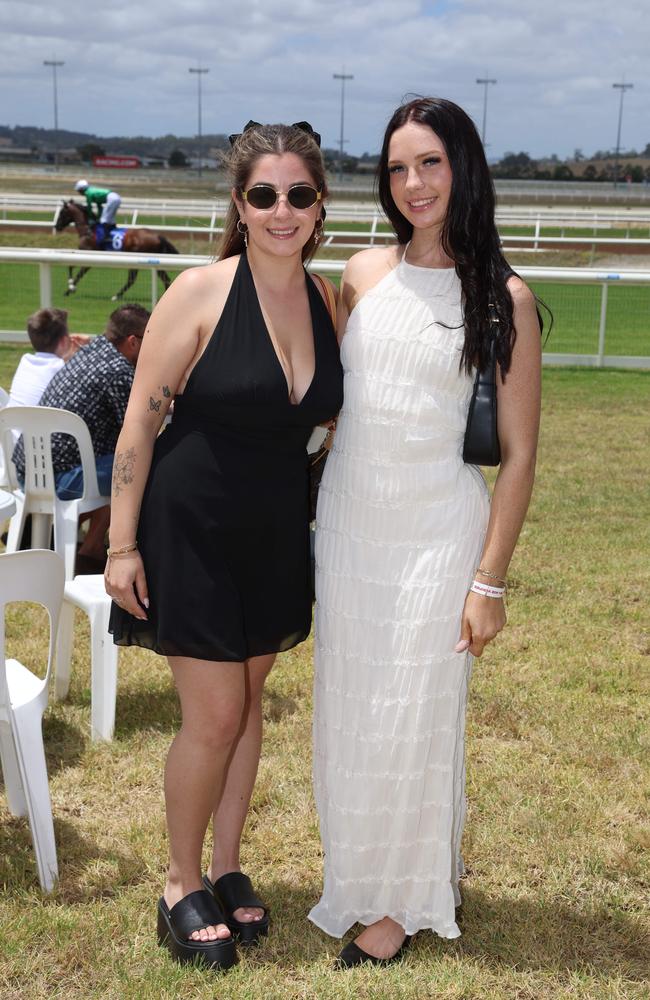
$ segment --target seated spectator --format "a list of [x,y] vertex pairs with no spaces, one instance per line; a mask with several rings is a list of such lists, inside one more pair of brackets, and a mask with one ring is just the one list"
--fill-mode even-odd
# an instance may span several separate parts
[[[39,405],[60,408],[80,414],[89,429],[95,457],[99,490],[103,496],[110,496],[114,451],[124,418],[141,343],[150,313],[137,303],[119,306],[111,315],[104,334],[96,337],[76,354],[52,379],[39,401]],[[68,434],[52,434],[52,451],[57,495],[63,499],[75,499],[83,494],[83,477],[77,445]],[[92,513],[88,532],[79,550],[77,571],[101,572],[105,561],[105,536],[110,517],[110,506],[105,506]],[[24,478],[24,449],[20,441],[14,452],[13,458],[19,477]]]
[[55,308],[42,308],[31,315],[27,322],[27,332],[35,353],[24,354],[18,365],[11,384],[8,406],[34,406],[38,404],[43,393],[53,377],[73,355],[77,350],[88,342],[88,337],[83,335],[72,335],[68,333],[67,311]]

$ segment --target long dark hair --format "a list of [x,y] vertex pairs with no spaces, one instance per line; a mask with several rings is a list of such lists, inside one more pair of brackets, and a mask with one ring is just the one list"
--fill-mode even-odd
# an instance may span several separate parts
[[[263,156],[293,153],[302,159],[314,184],[322,193],[321,206],[328,193],[324,161],[319,147],[312,135],[300,127],[280,124],[263,125],[257,123],[252,127],[248,127],[235,139],[231,150],[223,158],[231,177],[232,184],[240,196],[247,187],[249,178],[257,161]],[[239,212],[235,202],[231,201],[227,212],[219,254],[220,260],[241,253],[245,247],[243,234],[238,231]],[[301,251],[303,262],[311,258],[317,247],[314,232]],[[324,207],[321,214],[324,220],[325,214]]]
[[472,120],[458,105],[444,99],[430,97],[414,99],[398,108],[388,123],[379,160],[377,177],[378,197],[400,243],[410,242],[414,228],[398,209],[392,197],[388,167],[389,142],[394,132],[410,121],[430,127],[444,144],[452,172],[452,182],[449,203],[441,234],[442,249],[453,261],[462,285],[464,313],[465,339],[460,364],[470,374],[474,365],[484,366],[487,359],[488,304],[493,301],[499,320],[499,335],[497,339],[497,357],[502,374],[509,370],[515,337],[512,298],[506,286],[507,279],[513,273],[502,254],[495,219],[495,192],[481,140]]

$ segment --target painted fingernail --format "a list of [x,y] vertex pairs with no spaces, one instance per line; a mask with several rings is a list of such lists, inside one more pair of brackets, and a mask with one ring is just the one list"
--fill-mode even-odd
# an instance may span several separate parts
[[142,602],[144,606],[148,609],[149,607],[149,600],[148,598],[144,598]]
[[458,642],[455,647],[455,652],[460,653],[465,651],[469,648],[470,644],[469,640],[464,639]]

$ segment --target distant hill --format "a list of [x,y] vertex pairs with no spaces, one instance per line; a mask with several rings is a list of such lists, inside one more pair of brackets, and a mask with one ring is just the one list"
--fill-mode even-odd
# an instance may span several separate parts
[[[176,136],[170,134],[158,137],[134,136],[101,136],[89,133],[60,129],[56,135],[60,148],[76,148],[91,143],[101,146],[107,154],[134,155],[142,157],[167,157],[175,149],[182,149],[187,156],[199,155],[199,144],[196,136]],[[53,149],[55,142],[55,133],[53,129],[41,128],[30,126],[18,126],[12,127],[0,125],[0,140],[8,141],[15,147],[45,151]],[[227,135],[221,134],[207,134],[202,137],[202,149],[204,154],[207,149],[228,147]]]

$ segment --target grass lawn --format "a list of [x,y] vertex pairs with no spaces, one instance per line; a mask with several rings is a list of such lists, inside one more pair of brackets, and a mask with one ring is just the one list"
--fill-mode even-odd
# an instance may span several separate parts
[[[173,965],[155,944],[155,904],[162,887],[166,857],[161,786],[165,751],[178,724],[178,710],[165,661],[143,650],[121,650],[115,741],[90,745],[88,631],[84,617],[78,617],[70,698],[47,709],[44,728],[61,876],[56,893],[45,899],[38,889],[28,824],[9,815],[0,785],[0,998],[127,1000],[302,998],[385,1000],[642,1000],[650,995],[648,891],[650,885],[649,692],[650,490],[650,373],[560,369],[544,371],[544,407],[537,488],[510,574],[509,627],[475,665],[470,697],[467,742],[469,811],[464,842],[467,875],[462,883],[461,938],[449,943],[422,931],[400,965],[334,973],[330,962],[340,947],[304,919],[319,893],[321,856],[310,786],[311,642],[281,656],[268,681],[264,705],[266,728],[262,764],[243,844],[243,864],[272,908],[271,938],[224,977]],[[44,629],[35,609],[23,607],[7,616],[7,651],[34,667],[39,664]],[[2,353],[0,383],[7,385],[8,355]]]

